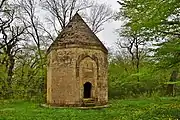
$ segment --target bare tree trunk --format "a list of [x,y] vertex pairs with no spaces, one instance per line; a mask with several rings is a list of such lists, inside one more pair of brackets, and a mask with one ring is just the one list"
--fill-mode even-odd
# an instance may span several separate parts
[[139,51],[138,38],[137,37],[133,38],[135,39],[135,43],[136,55],[136,73],[138,74],[137,76],[137,80],[139,83],[139,73],[138,75],[139,71],[139,66],[140,62]]
[[[174,92],[175,93],[174,87],[175,89],[175,84],[174,83],[170,83],[169,85],[168,83],[167,90],[167,95],[171,96],[175,96]],[[170,80],[168,81],[172,82],[176,82],[178,75],[178,70],[176,69],[174,70],[173,71],[171,74]]]

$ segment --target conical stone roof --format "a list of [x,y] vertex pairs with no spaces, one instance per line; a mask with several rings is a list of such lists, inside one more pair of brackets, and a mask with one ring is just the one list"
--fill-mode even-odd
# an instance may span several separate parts
[[63,48],[67,48],[72,45],[76,47],[85,47],[93,46],[97,47],[107,53],[108,52],[106,48],[103,44],[98,38],[92,31],[81,17],[78,13],[76,13],[71,20],[67,25],[61,32],[53,43],[52,43],[47,52],[48,53],[53,49]]

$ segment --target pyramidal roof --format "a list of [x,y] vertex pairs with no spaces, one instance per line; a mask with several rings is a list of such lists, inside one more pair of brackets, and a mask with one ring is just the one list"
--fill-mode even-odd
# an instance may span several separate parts
[[105,46],[103,44],[98,38],[92,31],[89,27],[81,17],[78,13],[76,13],[71,20],[67,25],[61,32],[56,39],[51,45],[48,50],[47,53],[49,53],[53,47],[64,46],[73,44],[78,45],[91,46],[95,46],[99,47],[106,52],[107,52],[107,50]]

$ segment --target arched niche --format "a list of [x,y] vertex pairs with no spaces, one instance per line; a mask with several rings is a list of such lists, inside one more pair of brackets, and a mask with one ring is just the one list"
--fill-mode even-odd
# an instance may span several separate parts
[[76,62],[76,77],[79,77],[79,73],[80,63],[85,60],[89,58],[90,59],[94,61],[96,65],[97,69],[97,74],[99,72],[98,69],[99,69],[98,58],[94,55],[90,56],[86,54],[83,54],[79,55],[79,56]]
[[83,98],[84,98],[84,84],[89,82],[90,84],[91,82],[91,97],[96,97],[95,94],[96,96],[97,87],[98,71],[98,65],[97,61],[98,63],[97,59],[93,59],[92,57],[89,56],[83,57],[82,56],[81,61],[80,59],[77,63],[77,67],[76,65],[77,69],[76,68],[77,72],[77,74],[76,74],[78,82],[79,80],[80,86],[80,97]]

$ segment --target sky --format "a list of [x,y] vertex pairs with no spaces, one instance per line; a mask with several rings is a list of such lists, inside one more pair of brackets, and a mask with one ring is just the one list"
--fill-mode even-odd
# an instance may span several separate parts
[[[113,20],[110,22],[105,23],[102,27],[105,29],[97,34],[98,37],[106,47],[113,49],[113,50],[116,49],[116,44],[114,43],[118,40],[118,36],[116,32],[114,31],[117,29],[121,27],[122,23],[121,21],[115,21]],[[114,11],[118,11],[120,6],[117,2],[117,0],[95,0],[100,3],[105,3],[111,6],[112,10]],[[41,14],[43,14],[42,11]]]
[[[118,36],[116,32],[114,31],[117,29],[121,27],[122,23],[121,21],[110,21],[112,22],[108,22],[103,25],[104,30],[97,34],[98,38],[104,43],[106,47],[108,47],[112,49],[115,49],[116,48],[116,44],[114,43],[118,40]],[[111,7],[114,11],[118,11],[120,6],[117,2],[117,0],[98,0],[98,2],[104,2],[110,5],[111,5]]]
[[[104,30],[100,32],[97,34],[96,34],[97,36],[107,48],[111,48],[113,50],[117,49],[116,48],[115,42],[118,40],[117,32],[116,34],[115,30],[121,27],[122,23],[121,21],[116,21],[112,20],[112,21],[106,23],[102,26],[104,29]],[[113,11],[118,11],[120,6],[117,2],[117,0],[95,0],[96,2],[101,3],[107,3],[105,4],[110,5]],[[42,13],[44,17],[45,16],[47,15],[46,11],[45,13],[40,12],[42,16]],[[41,11],[41,8],[39,8],[40,10],[38,11]]]

